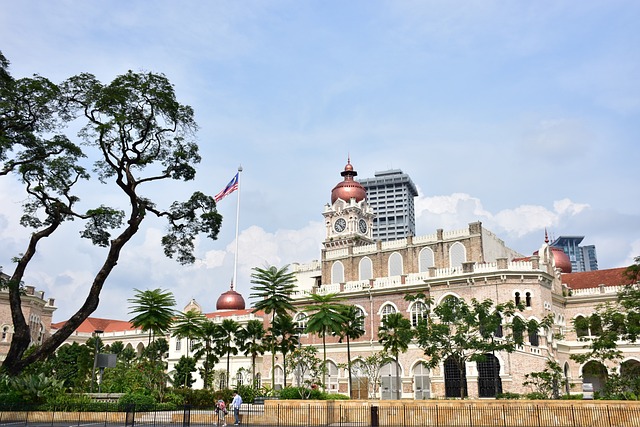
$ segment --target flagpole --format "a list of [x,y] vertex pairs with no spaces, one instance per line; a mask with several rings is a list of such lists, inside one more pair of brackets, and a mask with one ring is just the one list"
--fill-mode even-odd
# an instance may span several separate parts
[[235,251],[234,268],[233,275],[232,290],[235,290],[237,282],[237,273],[238,253],[238,249],[239,225],[240,203],[240,175],[242,171],[242,166],[238,166],[238,179],[237,202],[236,223],[235,240],[236,246]]

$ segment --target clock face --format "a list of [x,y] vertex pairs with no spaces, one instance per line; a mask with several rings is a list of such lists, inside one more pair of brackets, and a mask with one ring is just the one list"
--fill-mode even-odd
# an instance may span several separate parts
[[360,219],[358,224],[359,230],[362,234],[366,234],[368,227],[366,222],[364,219]]
[[346,228],[346,222],[344,218],[340,218],[335,221],[334,226],[335,231],[339,233],[344,231]]

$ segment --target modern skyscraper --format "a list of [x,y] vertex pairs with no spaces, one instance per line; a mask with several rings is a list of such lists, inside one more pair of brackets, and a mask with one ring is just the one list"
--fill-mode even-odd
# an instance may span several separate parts
[[416,187],[409,175],[397,169],[374,173],[374,178],[363,179],[359,181],[366,191],[368,204],[372,207],[374,215],[373,224],[373,240],[389,241],[403,238],[409,235],[415,235],[415,220],[414,199],[418,194]]
[[551,243],[551,245],[560,248],[568,255],[572,265],[572,272],[581,272],[598,270],[596,251],[595,245],[579,246],[585,236],[560,236]]

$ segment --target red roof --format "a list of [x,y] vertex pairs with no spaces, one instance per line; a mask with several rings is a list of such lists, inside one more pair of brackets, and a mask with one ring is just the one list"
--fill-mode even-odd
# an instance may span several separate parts
[[[92,333],[97,330],[100,330],[104,332],[118,332],[139,329],[132,326],[131,322],[120,320],[97,318],[89,317],[82,322],[80,326],[76,330],[76,332],[85,333]],[[62,322],[54,323],[51,325],[52,329],[61,329],[67,321]]]
[[596,288],[601,285],[608,286],[624,286],[632,283],[632,281],[625,276],[626,267],[621,267],[619,268],[582,272],[562,274],[562,283],[567,285],[570,289],[577,289]]

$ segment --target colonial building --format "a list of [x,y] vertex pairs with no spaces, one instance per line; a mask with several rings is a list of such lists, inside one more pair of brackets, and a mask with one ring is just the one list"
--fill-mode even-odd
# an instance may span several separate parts
[[[345,302],[357,306],[364,320],[365,334],[351,343],[351,356],[355,366],[354,390],[348,390],[348,375],[344,367],[347,362],[345,344],[334,337],[327,337],[328,373],[326,380],[329,391],[366,398],[366,378],[358,375],[358,360],[383,349],[378,342],[378,330],[385,315],[397,312],[404,314],[415,325],[425,312],[424,301],[406,302],[405,294],[425,293],[437,303],[450,296],[470,300],[492,299],[496,304],[512,301],[524,305],[525,310],[517,314],[523,321],[535,320],[539,322],[550,314],[554,320],[553,328],[523,337],[525,342],[512,353],[498,352],[487,356],[486,363],[468,363],[462,374],[450,360],[429,372],[422,363],[425,359],[422,350],[414,345],[400,356],[400,387],[397,386],[395,364],[383,366],[379,396],[384,399],[403,398],[457,397],[460,381],[466,382],[469,397],[493,397],[498,392],[505,391],[521,393],[530,391],[523,386],[525,374],[544,370],[547,359],[557,360],[578,392],[583,382],[591,382],[597,390],[602,384],[606,369],[586,369],[569,359],[570,354],[584,351],[585,343],[577,340],[592,332],[573,330],[573,319],[592,313],[598,303],[615,300],[618,287],[625,284],[620,269],[571,274],[571,262],[561,249],[549,245],[548,239],[530,256],[525,257],[506,246],[504,242],[478,222],[469,224],[466,229],[452,231],[436,230],[434,234],[406,238],[387,242],[373,241],[371,232],[372,214],[364,189],[353,178],[356,173],[349,161],[342,173],[343,179],[331,192],[331,203],[324,207],[326,234],[320,261],[305,265],[294,265],[293,269],[300,277],[296,294],[296,320],[302,328],[306,325],[307,315],[302,308],[312,303],[309,294],[337,293]],[[270,357],[264,357],[262,373],[265,381],[281,386],[285,375],[281,361],[276,363],[275,378],[270,380]],[[636,364],[640,357],[638,346],[624,347],[627,362]],[[301,337],[302,345],[322,346],[322,340],[313,334]]]
[[[51,334],[51,326],[52,314],[56,309],[55,305],[55,300],[52,298],[45,299],[45,295],[43,291],[38,291],[34,286],[28,285],[24,287],[24,291],[21,296],[22,308],[23,313],[30,330],[32,344],[39,344],[47,337]],[[0,361],[4,360],[7,353],[8,353],[14,331],[9,300],[9,291],[5,288],[0,287]],[[9,276],[0,271],[0,278],[3,281],[9,280]]]

